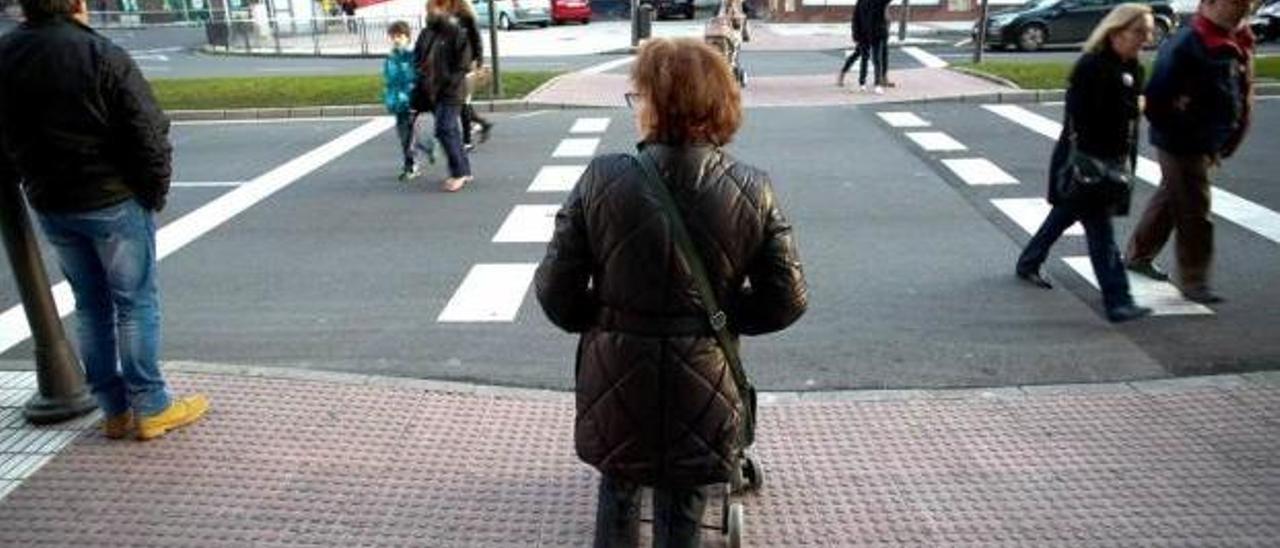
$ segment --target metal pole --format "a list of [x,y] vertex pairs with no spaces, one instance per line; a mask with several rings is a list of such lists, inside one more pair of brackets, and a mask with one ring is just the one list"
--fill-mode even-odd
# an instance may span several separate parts
[[909,0],[903,0],[903,2],[900,13],[899,29],[898,30],[899,43],[901,44],[905,42],[907,34],[907,22],[909,17],[910,9]]
[[232,28],[232,24],[230,0],[224,0],[224,18],[226,25],[227,34],[226,45],[226,51],[231,52]]
[[981,64],[986,43],[986,37],[988,22],[988,0],[981,0],[979,24],[973,59],[974,64]]
[[38,392],[29,399],[25,406],[24,415],[32,424],[50,424],[81,416],[94,410],[98,406],[85,390],[82,371],[75,353],[67,340],[52,297],[43,263],[20,190],[17,185],[0,182],[0,225],[8,258],[17,282],[35,346],[34,354],[38,386]]
[[639,31],[638,27],[639,23],[638,16],[639,0],[631,0],[630,6],[631,24],[631,45],[633,48],[638,46],[639,40]]
[[492,74],[491,91],[491,99],[496,100],[500,99],[503,94],[501,79],[498,44],[498,34],[496,22],[496,8],[494,0],[489,0],[489,26],[491,46],[490,47],[490,59]]

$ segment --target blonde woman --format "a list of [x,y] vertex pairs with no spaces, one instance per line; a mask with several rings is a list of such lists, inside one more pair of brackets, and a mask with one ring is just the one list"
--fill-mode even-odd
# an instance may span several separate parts
[[1078,221],[1085,227],[1090,258],[1103,295],[1103,303],[1108,321],[1119,323],[1150,315],[1151,309],[1134,305],[1123,263],[1115,241],[1111,216],[1128,214],[1129,193],[1088,193],[1068,198],[1062,190],[1073,143],[1076,151],[1131,172],[1136,158],[1137,122],[1141,113],[1140,100],[1144,79],[1143,68],[1138,59],[1139,52],[1151,41],[1154,25],[1151,7],[1145,4],[1127,3],[1115,7],[1094,30],[1072,72],[1067,93],[1064,128],[1053,153],[1049,173],[1048,199],[1054,208],[1018,258],[1016,269],[1018,277],[1038,287],[1051,290],[1052,284],[1039,272],[1052,246],[1069,226]]

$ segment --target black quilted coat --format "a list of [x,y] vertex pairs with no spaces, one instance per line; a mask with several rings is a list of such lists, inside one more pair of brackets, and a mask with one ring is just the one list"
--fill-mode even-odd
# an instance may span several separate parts
[[[554,236],[536,275],[536,294],[550,320],[567,331],[581,334],[575,370],[577,405],[575,440],[579,457],[605,474],[648,485],[693,486],[728,481],[736,436],[742,426],[741,401],[724,355],[707,325],[697,290],[686,265],[679,259],[670,226],[634,157],[615,153],[594,159],[558,214]],[[790,226],[779,210],[767,175],[709,146],[671,147],[651,144],[640,146],[653,155],[681,210],[692,239],[703,255],[711,282],[736,334],[753,335],[781,330],[797,320],[807,307],[806,287]]]

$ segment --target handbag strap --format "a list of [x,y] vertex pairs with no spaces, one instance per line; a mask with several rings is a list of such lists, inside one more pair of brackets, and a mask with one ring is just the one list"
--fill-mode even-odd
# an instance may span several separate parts
[[[674,236],[677,250],[689,268],[702,302],[707,321],[727,359],[736,385],[741,388],[751,385],[743,369],[737,349],[727,328],[728,321],[725,312],[719,307],[701,256],[692,240],[673,196],[659,173],[656,163],[648,152],[642,150],[637,159],[648,183],[659,200],[663,212],[668,219]],[[705,173],[704,169],[700,171],[699,178]]]

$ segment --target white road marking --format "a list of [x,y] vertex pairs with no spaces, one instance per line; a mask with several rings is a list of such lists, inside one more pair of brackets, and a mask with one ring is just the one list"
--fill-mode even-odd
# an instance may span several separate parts
[[168,72],[172,70],[171,67],[162,67],[146,65],[139,65],[139,69],[145,72]]
[[966,46],[972,42],[972,38],[967,38],[953,44],[952,47],[958,48]]
[[947,134],[942,132],[909,132],[905,135],[914,141],[926,151],[958,151],[967,150],[966,146],[951,137]]
[[[990,200],[994,205],[1021,227],[1029,234],[1035,234],[1051,210],[1051,205],[1045,200],[1041,198],[1008,198]],[[1063,234],[1072,236],[1085,234],[1083,228],[1077,221]]]
[[532,112],[524,113],[511,116],[510,115],[510,119],[519,119],[530,118],[536,116],[542,115],[550,112],[546,110],[538,110]]
[[578,118],[569,132],[573,134],[592,133],[604,133],[610,124],[611,118]]
[[930,123],[911,112],[880,112],[876,114],[891,127],[902,128],[930,127]]
[[550,241],[554,230],[555,217],[560,208],[560,205],[516,205],[509,214],[492,241],[496,243],[545,243]]
[[165,55],[161,54],[147,53],[149,54],[135,54],[131,56],[136,62],[149,61],[168,62],[169,58]]
[[209,188],[232,187],[242,186],[245,182],[241,181],[211,182],[203,181],[185,182],[172,182],[170,186],[177,188]]
[[[1280,213],[1227,191],[1214,186],[1211,190],[1211,207],[1213,213],[1263,237],[1280,244]],[[1062,129],[1061,124],[1024,108],[1014,105],[984,105],[985,109],[1047,137],[1057,139]],[[1146,158],[1139,158],[1136,173],[1138,178],[1152,185],[1159,185],[1161,174],[1159,164]]]
[[600,74],[625,65],[634,61],[634,56],[629,56],[627,57],[606,62],[591,66],[578,71],[578,74]]
[[586,169],[587,165],[555,165],[542,167],[529,187],[527,192],[566,192],[572,190]]
[[904,46],[901,51],[913,57],[924,66],[928,68],[944,68],[950,65],[946,61],[916,46]]
[[537,268],[537,263],[506,263],[502,264],[475,264],[437,319],[438,322],[454,323],[471,322],[507,322],[514,321]]
[[[378,117],[224,194],[192,212],[171,222],[157,232],[157,260],[161,260],[285,187],[394,126],[394,117]],[[0,314],[0,355],[30,337],[30,329],[27,323],[23,306],[19,304]],[[52,291],[60,317],[69,314],[74,308],[74,300],[68,283],[64,281],[54,286]]]
[[[1130,290],[1136,304],[1152,308],[1155,315],[1207,315],[1214,314],[1213,310],[1200,304],[1185,300],[1177,288],[1169,282],[1156,281],[1141,275],[1128,275]],[[1086,255],[1063,258],[1068,265],[1095,288],[1099,288],[1090,259]]]
[[552,155],[554,158],[575,157],[589,157],[593,156],[600,142],[600,138],[571,138],[562,140]]
[[947,159],[941,160],[949,169],[969,185],[996,185],[1019,184],[1018,180],[990,161],[984,158],[967,158],[963,159]]

